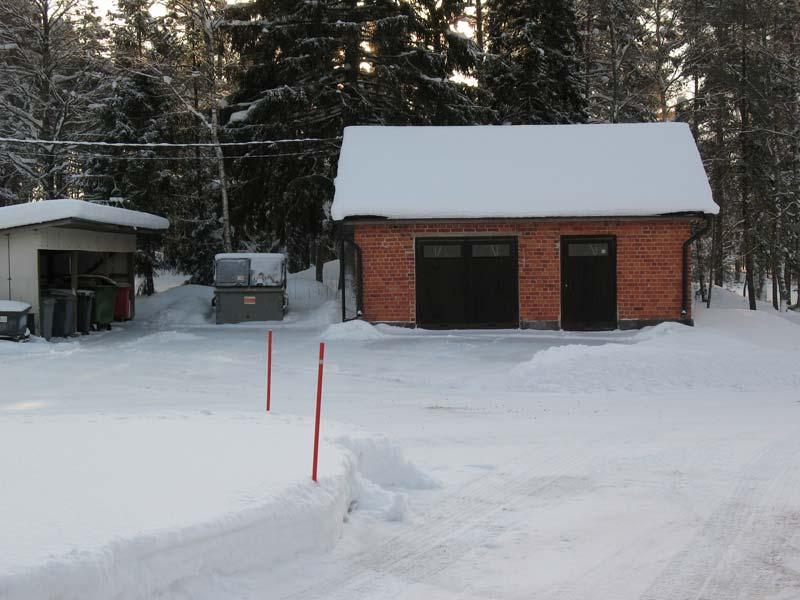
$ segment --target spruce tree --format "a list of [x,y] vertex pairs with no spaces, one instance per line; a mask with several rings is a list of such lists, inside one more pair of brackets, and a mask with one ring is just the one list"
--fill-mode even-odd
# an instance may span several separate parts
[[500,122],[516,124],[567,123],[583,122],[586,118],[585,100],[580,87],[576,19],[571,0],[555,0],[545,3],[534,0],[490,0],[487,5],[488,33],[488,52],[485,65],[481,75],[481,83],[491,95],[493,108],[497,111]]
[[240,55],[243,68],[238,77],[238,89],[229,108],[228,134],[239,139],[325,138],[328,142],[288,144],[273,148],[258,147],[238,159],[236,206],[243,211],[234,217],[244,224],[248,237],[264,248],[289,247],[294,269],[318,260],[320,237],[324,252],[331,249],[330,224],[321,223],[331,202],[338,148],[336,139],[347,125],[446,125],[468,124],[487,120],[487,111],[478,104],[476,89],[450,79],[455,71],[468,71],[478,54],[471,42],[446,25],[456,12],[446,13],[440,5],[428,11],[408,3],[383,0],[352,1],[346,0],[294,1],[278,3],[263,0],[230,8],[231,45]]
[[580,52],[584,92],[588,102],[589,117],[591,121],[616,123],[652,121],[657,118],[653,105],[654,82],[649,73],[643,46],[647,33],[638,0],[577,0],[576,4],[581,42]]

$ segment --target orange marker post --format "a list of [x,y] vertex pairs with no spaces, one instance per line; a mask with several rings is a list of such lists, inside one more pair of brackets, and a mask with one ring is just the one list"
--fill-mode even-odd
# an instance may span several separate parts
[[312,480],[317,483],[318,456],[319,446],[320,421],[321,409],[322,387],[323,373],[324,351],[325,346],[324,342],[320,342],[319,351],[318,373],[317,384],[316,409],[315,429],[314,438],[313,464],[312,471]]

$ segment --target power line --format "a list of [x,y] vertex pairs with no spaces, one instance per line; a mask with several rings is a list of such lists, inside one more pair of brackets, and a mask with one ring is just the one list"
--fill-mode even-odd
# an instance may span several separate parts
[[[152,160],[156,161],[187,160],[191,161],[200,160],[216,161],[218,158],[211,156],[168,156],[164,157],[154,156],[119,156],[107,154],[98,154],[78,151],[82,158],[93,159],[104,159],[122,161],[141,161]],[[254,158],[274,158],[298,156],[307,156],[332,152],[332,150],[320,149],[314,149],[303,152],[280,153],[266,154],[247,154],[231,156],[226,156],[224,160],[234,160]],[[27,157],[34,158],[40,157],[63,158],[61,155],[46,153],[37,153],[32,151],[22,150],[18,154],[23,154]]]
[[24,139],[0,137],[0,142],[9,143],[45,145],[92,146],[130,148],[191,148],[196,147],[211,148],[219,146],[226,147],[235,147],[257,145],[270,145],[290,143],[325,142],[341,141],[341,136],[326,138],[302,138],[271,140],[258,140],[243,142],[222,142],[218,144],[210,143],[137,143],[115,142],[98,142],[71,140],[44,140],[28,138]]

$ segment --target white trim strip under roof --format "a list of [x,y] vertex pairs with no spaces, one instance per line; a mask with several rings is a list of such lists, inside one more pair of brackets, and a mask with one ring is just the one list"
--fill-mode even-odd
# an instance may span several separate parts
[[337,220],[352,217],[381,217],[393,219],[595,217],[616,216],[650,216],[677,213],[718,213],[702,162],[689,127],[683,123],[575,125],[419,127],[346,127],[339,161],[332,215]]
[[73,220],[145,230],[166,230],[169,226],[169,220],[152,214],[92,203],[87,201],[71,199],[56,199],[0,207],[0,230],[43,224],[67,220]]

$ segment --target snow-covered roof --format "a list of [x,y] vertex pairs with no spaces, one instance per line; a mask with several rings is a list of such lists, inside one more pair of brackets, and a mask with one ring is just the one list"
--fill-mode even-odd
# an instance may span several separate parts
[[166,230],[169,226],[169,220],[147,213],[92,203],[87,201],[71,199],[57,199],[0,207],[0,230],[68,220],[73,220],[138,229],[153,230]]
[[689,127],[683,123],[652,123],[642,124],[422,127],[349,127],[345,129],[332,210],[333,219],[373,215],[392,219],[646,216],[685,212],[718,213],[701,159]]

